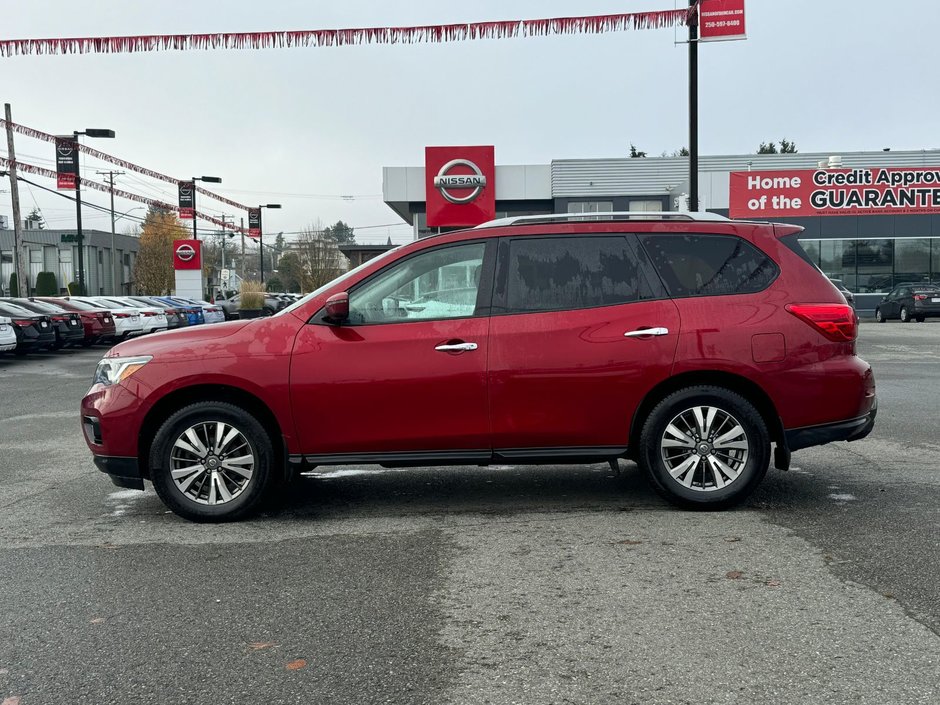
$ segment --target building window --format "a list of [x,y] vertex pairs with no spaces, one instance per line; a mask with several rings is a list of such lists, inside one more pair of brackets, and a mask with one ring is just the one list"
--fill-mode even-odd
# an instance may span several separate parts
[[632,200],[629,204],[629,210],[632,212],[661,212],[663,209],[663,204],[661,200]]
[[613,201],[587,201],[585,202],[569,202],[567,212],[570,214],[576,214],[603,213],[613,211]]
[[35,249],[31,249],[29,252],[29,262],[32,264],[42,264],[43,260],[42,254],[42,250]]
[[940,280],[940,238],[902,238],[898,239],[830,240],[801,240],[801,244],[808,255],[829,278],[841,280],[848,289],[855,293],[886,293],[903,283],[922,283]]
[[59,252],[59,259],[60,263],[72,263],[72,253],[71,249],[60,249]]

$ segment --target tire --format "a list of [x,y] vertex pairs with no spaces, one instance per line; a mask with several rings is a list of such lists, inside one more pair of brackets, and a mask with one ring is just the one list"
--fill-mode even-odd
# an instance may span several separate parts
[[900,319],[902,323],[910,323],[912,319],[911,318],[909,313],[907,307],[902,306],[900,310]]
[[[220,522],[241,519],[256,509],[266,494],[273,475],[274,453],[270,436],[256,418],[235,405],[215,401],[196,403],[181,409],[169,417],[158,430],[152,444],[149,461],[151,479],[157,493],[166,505],[177,515],[196,522]],[[219,454],[214,447],[217,423],[222,425],[223,442]],[[204,468],[188,474],[179,474],[180,470],[194,466]],[[233,465],[223,464],[227,454],[230,463],[236,451],[239,462]],[[214,461],[217,471],[210,474],[205,467]],[[238,434],[226,443],[230,431]],[[174,468],[179,472],[176,480],[172,476]],[[193,442],[191,432],[203,447]],[[241,473],[251,471],[247,478]]]
[[922,316],[915,318],[916,322],[920,323],[924,323],[926,319],[926,317]]
[[[657,405],[643,423],[637,457],[653,488],[669,502],[686,509],[719,510],[737,505],[746,499],[762,481],[768,469],[770,458],[770,438],[765,422],[754,406],[739,394],[720,387],[708,386],[695,386],[673,393]],[[698,435],[701,441],[695,441],[695,409],[700,409],[703,423],[711,419],[712,441],[726,436],[723,450],[713,447],[707,436]],[[700,452],[687,442],[704,442]],[[679,430],[680,434],[667,433],[669,427]],[[718,468],[714,461],[720,461],[725,468]],[[740,432],[729,436],[736,428]],[[688,440],[679,440],[681,434]]]
[[875,318],[876,322],[880,323],[884,323],[887,321],[886,320],[881,311],[880,308],[876,308],[875,313]]

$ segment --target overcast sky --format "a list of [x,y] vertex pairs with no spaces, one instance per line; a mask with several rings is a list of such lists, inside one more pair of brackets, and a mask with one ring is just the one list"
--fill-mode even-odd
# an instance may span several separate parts
[[[319,218],[326,224],[341,219],[359,228],[399,222],[381,200],[383,166],[423,164],[423,147],[438,144],[494,144],[497,164],[547,163],[556,158],[624,156],[631,142],[654,156],[687,145],[687,52],[672,28],[602,35],[412,45],[0,58],[0,102],[11,102],[14,121],[55,134],[93,126],[115,129],[116,140],[87,140],[100,149],[177,178],[210,173],[224,178],[219,191],[245,204],[282,202],[284,210],[265,213],[265,232],[295,231]],[[886,3],[867,0],[748,0],[748,41],[706,45],[700,50],[700,141],[702,154],[750,153],[762,140],[791,138],[802,152],[937,148],[940,102],[935,71],[940,55],[934,32],[940,13],[935,0]],[[306,29],[444,23],[673,9],[674,0],[477,0],[471,4],[437,0],[251,1],[30,0],[3,2],[1,38],[22,38]],[[37,202],[52,227],[74,227],[74,207],[56,196],[25,187],[21,192],[24,214]],[[176,202],[174,188],[129,173],[118,180],[121,188]],[[51,144],[17,136],[19,160],[50,167],[55,153]],[[357,230],[359,240],[408,239],[411,229],[403,226]],[[198,208],[240,216],[235,210],[202,197]],[[87,212],[86,226],[108,230],[108,215]],[[0,214],[12,215],[8,192],[0,195]],[[88,200],[106,206],[107,195],[91,192]],[[105,166],[88,159],[84,165],[88,175]],[[118,212],[140,204],[118,201]]]

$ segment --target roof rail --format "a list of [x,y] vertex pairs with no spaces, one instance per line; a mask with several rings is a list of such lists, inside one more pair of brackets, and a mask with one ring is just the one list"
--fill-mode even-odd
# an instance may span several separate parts
[[624,212],[576,213],[513,216],[492,220],[476,226],[476,228],[487,228],[519,225],[549,223],[613,221],[646,220],[670,220],[716,222],[729,222],[728,218],[718,214],[707,212],[649,211],[628,211]]

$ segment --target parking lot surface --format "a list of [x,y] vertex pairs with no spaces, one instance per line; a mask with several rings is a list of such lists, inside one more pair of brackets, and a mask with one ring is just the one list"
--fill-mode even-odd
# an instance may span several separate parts
[[789,473],[774,470],[743,509],[721,513],[688,513],[671,508],[652,493],[632,462],[615,474],[607,465],[383,470],[374,466],[334,469],[304,479],[252,521],[217,526],[190,524],[169,513],[152,491],[121,490],[95,469],[81,436],[77,410],[102,349],[0,359],[0,702],[37,703],[541,703],[940,703],[940,327],[937,323],[862,325],[858,351],[875,368],[880,406],[875,432],[866,440],[798,452]]

